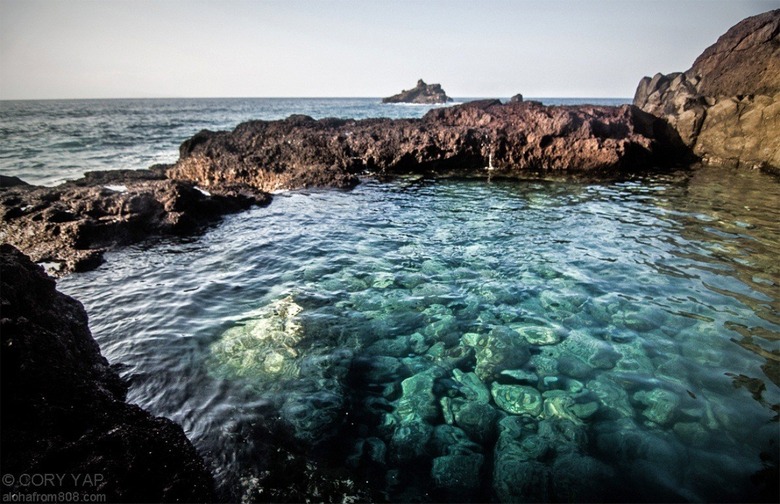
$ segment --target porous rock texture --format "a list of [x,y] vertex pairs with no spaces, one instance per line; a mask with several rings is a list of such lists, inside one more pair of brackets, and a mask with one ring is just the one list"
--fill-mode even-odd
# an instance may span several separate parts
[[683,141],[707,163],[764,168],[780,172],[780,9],[745,19],[730,29],[700,55],[689,70],[667,75],[657,74],[653,77],[645,77],[640,81],[633,103],[645,111],[668,121],[679,133]]
[[415,87],[409,90],[405,90],[400,93],[383,99],[382,103],[405,103],[428,104],[438,104],[450,102],[453,100],[446,95],[440,84],[427,84],[420,78]]
[[179,159],[168,172],[170,178],[194,181],[206,188],[220,187],[226,184],[246,184],[262,191],[318,186],[351,187],[358,183],[358,174],[389,175],[421,173],[439,176],[454,175],[501,176],[518,177],[551,172],[586,173],[597,176],[612,176],[645,168],[669,165],[685,159],[688,151],[668,124],[632,106],[612,107],[588,106],[554,107],[532,102],[501,103],[497,100],[484,100],[429,111],[422,119],[315,120],[307,116],[292,116],[282,121],[253,121],[240,124],[231,132],[202,131],[181,145]]
[[14,247],[4,243],[0,248],[0,320],[2,391],[2,447],[3,495],[19,492],[29,496],[31,488],[22,475],[63,475],[55,486],[32,488],[39,491],[76,492],[80,500],[85,493],[105,498],[100,502],[205,502],[213,500],[213,482],[198,454],[179,426],[167,419],[155,417],[138,407],[125,402],[126,386],[102,355],[89,330],[87,316],[81,303],[57,291],[53,280]]
[[255,204],[268,204],[270,196],[251,188],[226,185],[206,191],[200,190],[193,182],[167,179],[164,173],[165,166],[158,166],[148,170],[124,170],[86,173],[84,178],[54,187],[32,186],[15,177],[0,177],[0,242],[9,243],[21,249],[36,262],[53,263],[59,274],[93,268],[101,263],[103,251],[114,246],[137,242],[150,236],[191,234],[224,214],[246,209]]

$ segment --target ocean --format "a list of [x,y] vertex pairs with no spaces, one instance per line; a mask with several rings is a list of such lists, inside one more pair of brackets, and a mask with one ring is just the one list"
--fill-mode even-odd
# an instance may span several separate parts
[[[58,289],[83,301],[102,352],[130,383],[129,401],[180,423],[216,477],[220,499],[231,502],[286,501],[498,502],[537,501],[693,502],[776,500],[780,399],[780,180],[758,171],[695,167],[670,173],[637,175],[615,182],[434,180],[410,176],[387,182],[366,179],[353,190],[302,190],[276,194],[271,205],[227,217],[197,237],[155,239],[108,253],[99,269],[58,279]],[[295,113],[321,117],[421,117],[430,107],[380,104],[378,99],[79,100],[0,103],[0,173],[40,184],[56,184],[90,170],[136,168],[176,161],[178,145],[200,129],[229,129],[248,119],[279,119]],[[595,100],[541,100],[549,104]]]

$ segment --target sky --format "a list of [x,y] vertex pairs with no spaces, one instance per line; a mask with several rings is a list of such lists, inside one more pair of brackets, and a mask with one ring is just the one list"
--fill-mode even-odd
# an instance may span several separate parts
[[520,92],[527,97],[631,97],[642,76],[687,70],[699,54],[729,28],[746,17],[780,7],[780,0],[544,0],[141,0],[0,0],[0,99],[202,97],[381,97],[413,87],[418,79],[441,84],[450,97],[508,97]]

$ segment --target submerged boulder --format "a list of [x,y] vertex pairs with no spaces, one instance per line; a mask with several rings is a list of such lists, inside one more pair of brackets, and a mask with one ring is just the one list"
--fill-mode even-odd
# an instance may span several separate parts
[[125,402],[126,385],[109,365],[89,331],[86,312],[80,302],[58,292],[52,279],[20,252],[9,245],[0,245],[0,333],[2,341],[2,429],[0,436],[2,444],[3,494],[30,489],[14,486],[22,475],[40,474],[89,475],[92,484],[86,487],[67,477],[58,492],[88,491],[104,495],[105,502],[204,502],[213,500],[213,482],[201,459],[180,426],[165,418],[155,417],[138,407]]
[[440,84],[427,84],[420,78],[415,87],[409,90],[405,90],[400,93],[383,99],[382,103],[405,103],[428,104],[437,104],[450,102],[453,100],[447,96]]
[[633,103],[643,110],[664,119],[679,132],[681,138],[696,154],[711,164],[736,165],[780,170],[780,9],[745,19],[730,29],[700,55],[688,71],[643,78],[639,83]]

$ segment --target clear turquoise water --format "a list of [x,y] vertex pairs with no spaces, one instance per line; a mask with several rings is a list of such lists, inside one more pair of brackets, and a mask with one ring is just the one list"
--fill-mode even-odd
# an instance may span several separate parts
[[59,288],[86,304],[94,334],[106,356],[131,380],[130,401],[180,423],[215,472],[221,497],[230,501],[379,500],[402,501],[739,501],[777,498],[765,485],[777,482],[780,337],[780,184],[776,178],[750,171],[697,170],[602,184],[533,181],[403,180],[382,184],[368,180],[352,191],[293,192],[276,195],[272,205],[230,217],[203,236],[184,241],[164,240],[110,253],[100,269],[59,280]]

